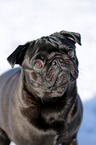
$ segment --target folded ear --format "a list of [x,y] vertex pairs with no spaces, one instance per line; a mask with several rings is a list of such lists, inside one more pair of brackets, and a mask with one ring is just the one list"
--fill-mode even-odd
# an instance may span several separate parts
[[65,36],[69,39],[75,43],[79,43],[77,44],[81,45],[81,35],[79,33],[73,32],[61,31],[60,33]]
[[19,45],[16,49],[7,59],[11,66],[13,68],[15,64],[20,64],[21,65],[23,61],[25,54],[30,44],[30,42],[29,42],[24,45]]

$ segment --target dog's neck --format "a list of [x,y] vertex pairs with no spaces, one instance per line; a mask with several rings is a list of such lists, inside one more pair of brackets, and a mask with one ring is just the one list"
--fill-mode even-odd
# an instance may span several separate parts
[[[31,91],[23,80],[22,87],[22,102],[23,102],[21,106],[20,106],[22,114],[28,119],[31,124],[31,121],[33,125],[38,124],[38,126],[37,127],[42,129],[43,128],[47,129],[51,124],[50,120],[52,117],[55,122],[55,115],[59,118],[61,119],[59,125],[57,121],[56,120],[57,126],[55,129],[58,130],[58,124],[62,129],[62,119],[65,120],[66,120],[69,112],[73,106],[73,105],[76,101],[77,95],[76,81],[75,81],[69,85],[66,91],[63,95],[64,96],[58,97],[54,97],[49,100],[50,101],[45,101],[38,97],[35,97],[33,93],[32,95],[32,89]],[[24,79],[22,74],[20,79],[24,80]],[[45,113],[48,112],[49,116]],[[62,111],[63,109],[63,113]]]

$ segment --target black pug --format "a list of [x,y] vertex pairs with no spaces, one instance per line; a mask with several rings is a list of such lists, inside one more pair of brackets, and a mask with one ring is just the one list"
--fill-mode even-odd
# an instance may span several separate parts
[[7,72],[0,77],[0,145],[9,145],[11,140],[18,145],[60,145],[58,144],[67,145],[77,145],[77,141],[76,137],[81,123],[82,117],[82,104],[78,95],[77,91],[76,80],[78,76],[78,61],[76,56],[75,47],[75,43],[81,44],[80,34],[72,32],[62,31],[61,32],[52,34],[52,35],[35,40],[36,41],[29,42],[24,45],[18,46],[16,50],[7,58],[12,67],[16,64],[20,64],[21,68],[12,69]]

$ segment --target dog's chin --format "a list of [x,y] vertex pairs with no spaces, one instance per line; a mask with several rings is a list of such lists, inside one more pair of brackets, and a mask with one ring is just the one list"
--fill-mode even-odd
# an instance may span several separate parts
[[44,96],[51,97],[61,97],[64,93],[66,90],[68,85],[65,86],[63,87],[64,86],[60,87],[59,87],[55,89],[55,88],[51,90],[47,90],[44,92]]
[[34,88],[34,90],[33,88],[35,95],[44,100],[51,99],[49,98],[59,97],[63,96],[63,95],[65,92],[68,86],[68,82],[67,84],[63,84],[60,86],[53,87],[53,86],[49,88],[45,87],[46,86],[41,86],[37,88]]

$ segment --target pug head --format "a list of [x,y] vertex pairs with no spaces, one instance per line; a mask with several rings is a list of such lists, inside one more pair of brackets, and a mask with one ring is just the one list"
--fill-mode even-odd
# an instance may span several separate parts
[[77,79],[78,75],[78,61],[76,56],[75,45],[76,41],[80,46],[81,44],[81,39],[80,34],[72,32],[60,31],[62,32],[52,34],[52,35],[45,37],[43,37],[34,41],[26,43],[25,45],[21,45],[17,47],[17,48],[8,58],[8,60],[12,67],[16,64],[20,64],[22,68],[22,74],[24,82],[28,89],[36,96],[42,98],[55,97],[59,97],[63,95],[67,88],[69,84],[73,83]]

